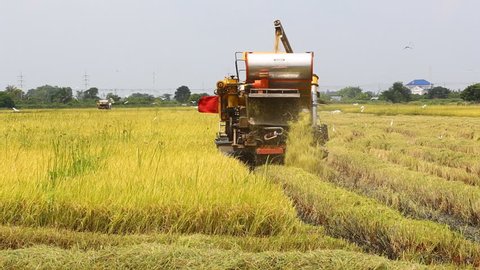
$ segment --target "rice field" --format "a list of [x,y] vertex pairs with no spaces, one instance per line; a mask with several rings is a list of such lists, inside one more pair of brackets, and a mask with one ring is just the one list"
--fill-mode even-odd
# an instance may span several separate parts
[[453,232],[444,226],[432,222],[416,220],[403,217],[400,213],[376,201],[335,186],[325,181],[321,181],[314,175],[305,172],[301,169],[289,167],[276,168],[276,166],[265,169],[265,174],[271,179],[284,185],[287,195],[292,198],[301,214],[302,219],[310,223],[324,226],[328,234],[337,237],[347,239],[363,247],[366,252],[374,252],[388,257],[392,259],[398,259],[421,262],[426,264],[441,263],[469,264],[480,265],[480,245],[466,239],[461,234]]
[[320,116],[329,127],[330,140],[325,147],[313,143],[306,119],[294,124],[290,132],[285,166],[263,166],[252,172],[238,160],[219,154],[213,143],[218,124],[216,115],[200,114],[190,108],[156,108],[99,110],[89,109],[45,110],[25,110],[20,113],[0,111],[0,259],[0,267],[8,269],[97,269],[128,268],[170,269],[187,268],[229,269],[454,269],[480,266],[480,166],[477,158],[480,153],[480,124],[477,107],[467,106],[469,110],[426,107],[432,112],[419,116],[408,106],[393,109],[368,105],[362,114],[354,105],[343,105],[353,107],[351,114],[346,107],[334,115],[330,111],[338,108],[325,107]]
[[[425,238],[430,241],[443,234],[428,226],[437,226],[472,246],[474,257],[478,256],[480,199],[478,160],[478,152],[480,148],[480,119],[471,117],[416,116],[400,115],[382,116],[362,113],[340,113],[322,112],[322,118],[329,126],[330,141],[325,145],[330,155],[320,163],[322,157],[321,148],[312,144],[312,140],[307,135],[308,123],[297,123],[290,135],[289,149],[286,160],[287,165],[301,168],[316,175],[324,182],[328,182],[344,192],[354,192],[354,195],[334,195],[334,191],[314,195],[322,198],[306,204],[311,206],[317,204],[313,222],[329,227],[329,223],[334,222],[332,236],[342,230],[340,225],[354,227],[346,229],[345,238],[352,237],[351,241],[361,244],[367,242],[370,249],[371,241],[366,241],[361,229],[363,221],[367,224],[381,216],[381,222],[374,225],[363,225],[371,230],[376,228],[380,232],[374,234],[375,240],[380,240],[382,235],[386,236],[388,245],[400,246],[394,240],[399,228],[406,225],[408,237],[404,235],[399,239],[409,239],[411,245],[420,241],[422,249],[429,245],[422,242]],[[361,221],[337,221],[338,217],[331,214],[345,197],[352,199],[356,196],[362,196],[357,201],[371,199],[389,209],[397,211],[408,220],[386,214],[376,206],[356,214],[349,214],[348,219],[354,219],[357,215]],[[296,172],[282,180],[292,185],[299,182],[305,183],[307,176],[292,180],[301,173]],[[444,250],[452,252],[463,245],[453,244],[455,240],[448,240]],[[286,188],[287,192],[306,193],[316,189],[313,185],[302,192],[298,187]],[[389,215],[395,228],[395,233],[385,233]],[[351,205],[363,205],[353,200],[345,211],[354,211]],[[442,244],[438,243],[433,244],[435,252],[442,250]],[[322,205],[336,197],[335,204]],[[307,199],[299,200],[302,208]],[[413,220],[423,220],[431,223],[419,223]],[[298,198],[311,198],[306,195],[298,195]],[[402,256],[406,255],[406,249],[402,248]],[[470,264],[478,265],[475,258]],[[449,255],[442,255],[438,258],[445,258]],[[444,234],[440,239],[448,239]],[[389,252],[383,246],[381,250]]]
[[296,214],[289,200],[283,196],[281,189],[265,179],[253,175],[237,160],[226,158],[216,151],[212,141],[215,135],[216,119],[214,115],[200,116],[193,110],[172,109],[168,110],[153,110],[143,109],[102,111],[96,110],[69,110],[36,112],[21,114],[1,114],[0,139],[0,164],[6,164],[0,170],[0,219],[3,225],[22,225],[36,227],[52,227],[82,231],[110,233],[132,233],[165,232],[243,235],[272,235],[295,230]]
[[342,176],[336,178],[341,184],[370,194],[404,212],[416,215],[426,215],[442,219],[448,224],[459,228],[469,226],[474,230],[479,226],[480,200],[480,190],[478,186],[480,174],[478,159],[480,148],[480,119],[463,117],[397,116],[378,116],[354,114],[331,117],[331,128],[335,128],[335,132],[330,132],[332,140],[329,144],[330,157],[324,165]]
[[474,117],[480,117],[480,106],[477,104],[469,104],[463,103],[456,105],[438,105],[418,104],[414,105],[410,104],[368,104],[332,104],[320,106],[320,110],[327,111],[332,111],[339,110],[345,113],[360,113],[363,105],[363,113],[381,115],[419,115],[442,116]]

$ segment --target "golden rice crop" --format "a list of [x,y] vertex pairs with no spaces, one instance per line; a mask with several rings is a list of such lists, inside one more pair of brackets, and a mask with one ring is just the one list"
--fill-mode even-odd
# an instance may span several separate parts
[[[218,153],[213,143],[218,116],[201,114],[187,108],[148,109],[81,110],[26,110],[21,113],[0,112],[0,165],[0,209],[0,266],[6,268],[121,268],[187,267],[214,268],[339,268],[424,268],[420,265],[392,261],[371,255],[356,253],[360,249],[354,244],[326,236],[322,227],[311,227],[299,222],[292,200],[285,196],[281,186],[262,174],[251,173],[241,162]],[[477,263],[477,246],[444,227],[431,223],[406,219],[397,212],[359,195],[329,186],[325,190],[336,190],[328,195],[300,179],[295,187],[299,192],[290,194],[295,202],[305,200],[316,207],[336,203],[323,211],[331,214],[325,232],[359,243],[365,249],[396,258],[403,258],[419,262]],[[332,164],[320,162],[324,155],[322,147],[307,147],[311,143],[298,139],[298,148],[288,145],[287,164],[300,163],[307,169],[323,173],[333,168]],[[457,136],[474,146],[447,150],[458,154],[463,165],[475,168],[468,155],[475,152],[476,140],[479,136],[475,122],[469,122],[467,131],[461,133],[443,125],[448,130],[443,134],[449,143]],[[337,132],[331,133],[333,157],[341,147],[334,143],[349,145],[368,133],[362,122],[348,129],[348,119],[337,117]],[[420,138],[426,134],[404,126],[389,133]],[[378,149],[372,146],[367,153],[352,146],[353,151],[370,156]],[[405,158],[414,154],[427,155],[425,151],[420,153],[402,153],[399,157]],[[370,220],[372,207],[382,213]],[[376,133],[384,130],[369,119]],[[342,200],[331,200],[332,194],[342,195]],[[351,200],[361,201],[361,207],[352,206]],[[311,135],[309,128],[297,132]],[[307,174],[300,171],[288,178]],[[372,242],[368,243],[356,240],[369,238]],[[286,168],[279,168],[276,173],[282,174]],[[382,246],[387,248],[385,252],[379,251]],[[435,149],[425,143],[424,148]],[[398,161],[396,166],[406,165]]]
[[373,189],[386,187],[397,193],[400,193],[414,201],[420,204],[437,210],[454,217],[469,224],[475,225],[479,224],[480,218],[480,188],[467,185],[459,181],[447,181],[438,177],[426,175],[415,171],[411,171],[404,167],[380,160],[377,158],[354,150],[332,145],[330,148],[329,165],[344,174],[351,177],[351,181],[355,181],[354,185],[360,186],[364,185]]
[[[472,239],[479,239],[480,231],[476,226],[478,221],[480,190],[470,185],[477,185],[480,169],[476,152],[479,151],[480,120],[476,118],[428,116],[379,116],[368,114],[336,114],[322,113],[322,119],[329,124],[331,141],[326,145],[330,153],[325,162],[320,162],[321,156],[315,154],[315,149],[304,149],[310,142],[298,138],[298,133],[294,142],[298,147],[289,147],[286,160],[290,164],[294,164],[317,174],[334,183],[377,199],[409,215],[413,215],[419,218],[426,218],[448,224]],[[472,136],[462,136],[467,132]]]
[[[422,104],[407,104],[409,105],[401,104],[363,104],[364,108],[364,113],[368,113],[380,115],[421,115],[444,116],[455,116],[476,117],[480,116],[480,106],[476,105],[468,105],[464,104],[458,105],[429,105],[425,106]],[[355,113],[360,112],[360,106],[355,106],[351,104],[332,104],[320,106],[321,110],[331,111],[336,110],[340,110],[347,113]]]
[[419,170],[451,180],[459,180],[471,184],[477,183],[480,176],[480,166],[476,159],[480,151],[480,121],[474,118],[397,116],[385,117],[355,114],[348,114],[339,116],[330,117],[326,114],[325,119],[330,122],[331,127],[335,127],[335,132],[331,132],[332,142],[338,145],[346,145],[364,152],[373,149],[388,151],[388,155],[392,162],[400,163],[408,167],[415,167]]
[[66,110],[26,111],[22,113],[0,113],[0,222],[7,225],[49,226],[74,230],[116,233],[159,232],[196,232],[212,234],[251,235],[270,235],[293,230],[296,223],[295,212],[289,200],[283,196],[281,189],[261,177],[249,173],[248,169],[235,159],[225,157],[216,150],[212,141],[215,135],[216,116],[200,114],[190,109],[117,109],[109,111],[89,110]]
[[[449,257],[452,262],[468,253],[465,263],[475,261],[478,265],[480,257],[479,246],[464,239],[460,234],[454,233],[444,226],[429,222],[416,221],[403,218],[400,213],[369,199],[322,182],[301,170],[282,168],[270,168],[267,172],[268,177],[276,179],[283,185],[288,195],[294,198],[296,205],[308,221],[324,225],[326,229],[336,236],[342,236],[370,249],[386,253],[390,256],[404,256],[429,261],[442,260]],[[413,200],[426,202],[432,196],[439,198],[449,190],[455,191],[473,187],[458,183],[458,189],[452,189],[453,185],[435,189],[435,184],[442,183],[455,184],[439,179],[432,183],[413,177],[400,179],[398,175],[404,175],[405,169],[397,168],[392,164],[382,166],[372,157],[365,155],[360,156],[358,150],[348,144],[344,147],[328,144],[329,157],[323,161],[319,146],[313,145],[313,139],[309,132],[307,116],[301,121],[293,125],[290,130],[286,160],[287,165],[303,168],[319,175],[323,179],[336,183],[346,180],[335,179],[343,174],[350,175],[351,188],[365,190],[368,195],[372,193],[386,195],[387,198],[394,198],[399,194],[408,196]],[[455,207],[462,209],[463,206],[459,200],[463,197],[449,194],[458,200],[449,202]],[[390,174],[384,173],[381,178],[376,176],[384,170],[389,170]],[[413,181],[425,181],[420,186]],[[330,166],[338,171],[333,171],[325,166]],[[469,195],[480,194],[472,191]],[[460,195],[467,195],[466,190]],[[463,247],[455,251],[457,247]]]
[[480,176],[475,174],[470,173],[461,168],[446,166],[432,162],[424,161],[418,158],[404,154],[405,148],[388,150],[369,148],[371,149],[365,148],[363,152],[367,151],[370,154],[383,160],[389,161],[395,164],[401,165],[413,171],[421,172],[440,177],[447,180],[454,181],[460,181],[468,184],[477,186],[480,185]]
[[315,176],[300,169],[291,167],[270,166],[263,169],[263,173],[271,179],[283,185],[286,194],[293,199],[300,214],[306,221],[324,226],[326,232],[336,237],[341,237],[357,243],[368,251],[372,251],[396,259],[413,260],[422,263],[455,263],[461,265],[473,264],[478,266],[480,262],[480,246],[463,238],[460,234],[451,231],[444,226],[428,221],[421,221],[405,218],[398,212],[387,207],[376,201],[335,186],[322,180]]
[[341,239],[332,238],[326,235],[322,227],[305,225],[292,234],[281,234],[269,237],[216,235],[162,233],[134,234],[123,235],[115,234],[106,234],[94,232],[77,232],[69,230],[52,228],[33,228],[21,226],[0,226],[0,250],[7,249],[21,249],[41,245],[45,245],[65,249],[78,248],[84,250],[100,250],[107,247],[128,246],[149,243],[168,245],[174,244],[194,248],[231,250],[236,249],[251,252],[276,251],[309,251],[319,249],[340,249],[352,251],[362,251],[359,247]]
[[[420,204],[453,216],[460,220],[470,224],[478,224],[478,208],[480,204],[480,191],[477,187],[473,187],[463,184],[478,185],[479,178],[476,152],[480,150],[480,145],[477,137],[480,132],[480,121],[475,118],[399,116],[392,117],[354,114],[344,114],[346,115],[324,116],[325,121],[336,128],[328,145],[331,154],[328,159],[328,163],[336,170],[350,177],[354,186],[373,189],[389,188],[394,192]],[[427,142],[438,144],[443,147],[425,149]],[[415,158],[423,152],[429,162],[424,162]],[[467,138],[462,135],[465,130],[474,135]],[[451,151],[452,146],[464,150],[455,152]],[[412,152],[416,153],[412,158],[406,155]],[[423,145],[417,145],[420,140]]]
[[167,245],[147,243],[130,246],[110,247],[101,250],[80,250],[75,248],[67,250],[54,247],[38,246],[17,250],[6,250],[0,251],[0,268],[5,269],[39,269],[39,265],[44,269],[263,269],[389,269],[456,269],[451,266],[436,266],[428,267],[407,262],[392,261],[382,257],[357,252],[338,250],[318,250],[306,252],[291,251],[287,252],[275,252],[271,251],[254,253],[237,250],[227,250],[211,248],[194,248],[182,245]]

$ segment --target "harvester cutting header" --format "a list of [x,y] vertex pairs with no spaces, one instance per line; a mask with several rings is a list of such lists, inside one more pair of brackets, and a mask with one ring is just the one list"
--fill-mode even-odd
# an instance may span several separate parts
[[[318,78],[313,72],[313,52],[294,53],[280,21],[276,19],[274,23],[275,29],[275,35],[274,52],[267,53],[251,52],[236,52],[235,57],[236,75],[227,77],[217,83],[215,92],[216,96],[204,97],[199,102],[199,111],[219,113],[220,119],[220,129],[215,140],[217,147],[222,151],[240,158],[251,165],[263,164],[267,161],[276,162],[282,162],[286,149],[286,141],[289,122],[297,119],[299,114],[302,110],[310,110],[313,129],[319,138],[327,139],[326,126],[319,126],[317,114]],[[279,44],[281,40],[286,52],[279,52]]]

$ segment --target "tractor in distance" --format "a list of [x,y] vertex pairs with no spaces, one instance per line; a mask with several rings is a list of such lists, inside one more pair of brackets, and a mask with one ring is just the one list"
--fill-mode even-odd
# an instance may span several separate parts
[[112,104],[111,100],[105,99],[99,99],[101,100],[97,100],[96,103],[98,109],[103,109],[110,110],[112,108]]

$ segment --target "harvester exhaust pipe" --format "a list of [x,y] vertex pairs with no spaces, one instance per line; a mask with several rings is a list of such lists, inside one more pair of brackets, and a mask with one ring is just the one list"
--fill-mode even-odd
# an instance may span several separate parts
[[312,106],[311,113],[312,125],[315,129],[317,127],[318,123],[318,118],[317,109],[318,103],[317,99],[318,87],[318,79],[319,77],[315,74],[314,73],[312,77],[311,88],[311,94]]

